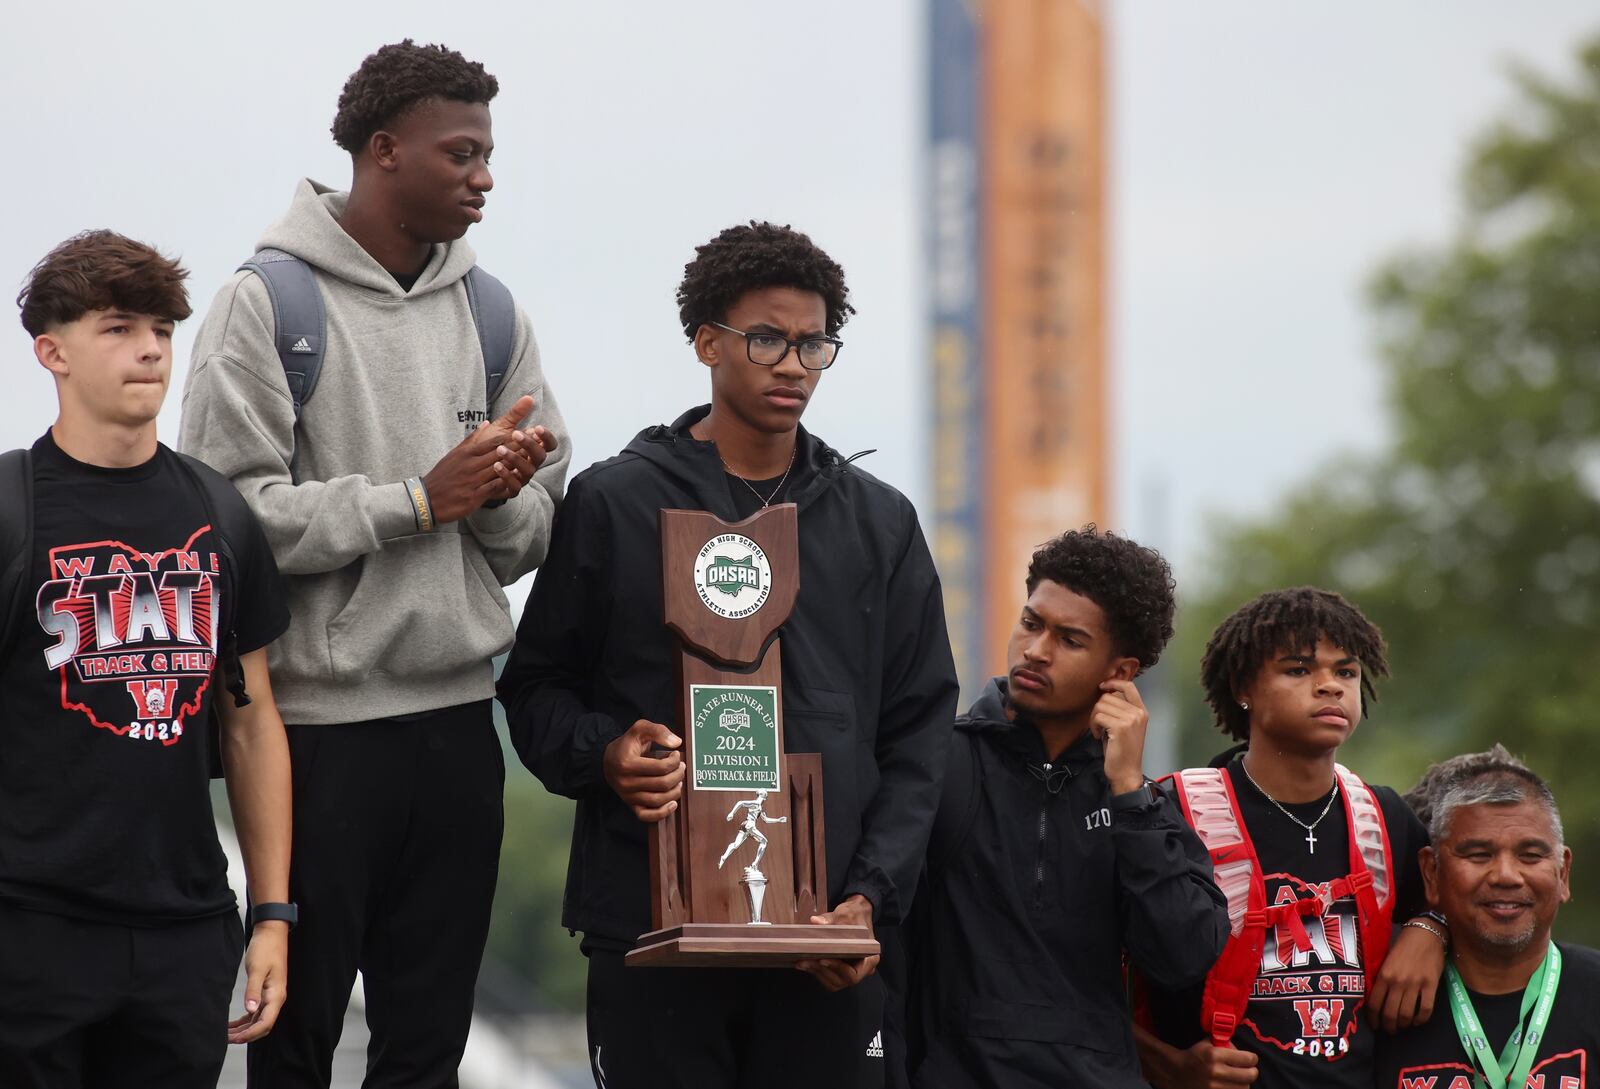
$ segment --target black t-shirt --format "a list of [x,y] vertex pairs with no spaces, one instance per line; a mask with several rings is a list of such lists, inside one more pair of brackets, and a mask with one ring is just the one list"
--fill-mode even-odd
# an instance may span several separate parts
[[797,465],[785,482],[783,475],[764,480],[747,480],[731,473],[726,474],[735,509],[741,519],[749,518],[767,506],[787,502],[801,482],[798,477],[806,474]]
[[[1363,1013],[1366,987],[1355,898],[1345,897],[1333,903],[1323,918],[1302,917],[1312,948],[1296,954],[1284,936],[1269,931],[1251,1000],[1233,1037],[1233,1046],[1259,1055],[1258,1087],[1307,1089],[1366,1089],[1371,1076],[1374,1032]],[[1237,759],[1227,769],[1262,870],[1269,906],[1314,896],[1316,887],[1351,873],[1347,819],[1343,800],[1336,800],[1315,829],[1315,850],[1308,850],[1306,829],[1294,823],[1248,781]],[[1417,854],[1428,842],[1425,827],[1392,788],[1373,787],[1386,823],[1398,883],[1393,920],[1399,924],[1427,907]],[[1187,1047],[1203,1038],[1199,1024],[1200,990],[1180,995],[1152,994],[1154,1031],[1170,1044]],[[1327,801],[1284,806],[1307,825],[1317,821]]]
[[[1557,943],[1563,956],[1562,973],[1552,1010],[1527,1083],[1529,1089],[1588,1089],[1597,1084],[1587,1078],[1591,1063],[1600,1062],[1600,1019],[1594,1008],[1600,997],[1600,953],[1588,948]],[[1379,1034],[1373,1086],[1377,1089],[1474,1089],[1472,1061],[1460,1043],[1444,985],[1430,1021],[1393,1037]],[[1518,1022],[1523,991],[1494,996],[1468,991],[1492,1051],[1498,1058]]]
[[[103,921],[148,924],[220,913],[235,907],[212,815],[209,786],[209,704],[221,684],[215,657],[230,620],[241,655],[267,645],[288,626],[283,587],[260,526],[252,517],[221,519],[254,530],[245,540],[226,540],[236,569],[223,578],[224,551],[208,522],[198,483],[166,446],[141,466],[119,470],[87,465],[69,458],[47,434],[33,445],[34,544],[11,645],[0,669],[0,896],[17,906]],[[222,602],[225,586],[234,588],[237,602]]]

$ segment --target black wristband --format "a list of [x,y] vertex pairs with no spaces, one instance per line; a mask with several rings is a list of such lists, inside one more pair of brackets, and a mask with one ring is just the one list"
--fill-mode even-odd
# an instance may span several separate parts
[[1117,813],[1135,813],[1152,811],[1160,805],[1160,795],[1153,783],[1147,781],[1138,788],[1129,792],[1112,796],[1109,803],[1110,810]]
[[260,922],[277,921],[286,922],[292,931],[297,924],[299,917],[298,905],[294,903],[270,902],[251,905],[247,915],[247,929],[252,930]]

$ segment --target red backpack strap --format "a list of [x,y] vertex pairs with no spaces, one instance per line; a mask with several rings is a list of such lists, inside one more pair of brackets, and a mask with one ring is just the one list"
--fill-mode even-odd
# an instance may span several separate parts
[[1358,909],[1358,921],[1363,954],[1363,967],[1369,992],[1389,949],[1396,887],[1392,850],[1384,816],[1375,794],[1361,779],[1342,765],[1336,765],[1349,828],[1350,884]]
[[1174,776],[1180,808],[1211,857],[1215,882],[1226,898],[1230,925],[1229,941],[1206,979],[1201,1006],[1201,1026],[1217,1046],[1230,1046],[1233,1033],[1243,1016],[1259,971],[1267,927],[1266,896],[1259,862],[1242,820],[1227,772],[1223,769],[1185,769]]

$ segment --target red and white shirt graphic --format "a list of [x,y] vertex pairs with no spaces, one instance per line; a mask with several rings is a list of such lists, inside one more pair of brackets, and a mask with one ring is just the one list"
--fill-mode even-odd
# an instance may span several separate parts
[[[1583,1048],[1540,1060],[1535,1063],[1527,1079],[1525,1089],[1588,1089],[1586,1065],[1587,1053]],[[1463,1061],[1422,1065],[1401,1069],[1395,1089],[1477,1089],[1481,1084],[1470,1065]],[[1446,1009],[1443,1014],[1448,1018],[1449,1014]],[[1435,1017],[1442,1011],[1435,1010]]]
[[[1350,1054],[1352,1037],[1362,1029],[1359,1013],[1366,998],[1356,903],[1350,896],[1331,903],[1321,916],[1301,916],[1310,945],[1297,950],[1285,927],[1268,931],[1257,976],[1241,1030],[1254,1036],[1264,1047],[1335,1062]],[[1328,883],[1309,883],[1293,875],[1278,873],[1265,876],[1269,905],[1328,895]]]
[[61,707],[81,714],[89,725],[120,737],[172,746],[180,741],[203,706],[216,655],[221,563],[209,525],[193,531],[182,546],[157,553],[143,552],[115,539],[52,547],[48,555],[49,577],[39,588],[36,600],[38,622],[53,642],[44,651],[45,666],[59,674]]

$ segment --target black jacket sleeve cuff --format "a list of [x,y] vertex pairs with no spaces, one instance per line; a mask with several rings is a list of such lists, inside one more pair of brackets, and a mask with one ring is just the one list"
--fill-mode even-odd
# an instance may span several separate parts
[[582,730],[574,740],[574,758],[582,769],[581,778],[587,783],[604,784],[604,754],[609,744],[625,733],[626,729],[615,718],[598,713],[591,713],[586,715],[588,729]]
[[888,874],[877,866],[857,855],[847,872],[841,896],[841,900],[857,894],[864,896],[872,905],[874,922],[899,922],[898,900],[894,886]]

